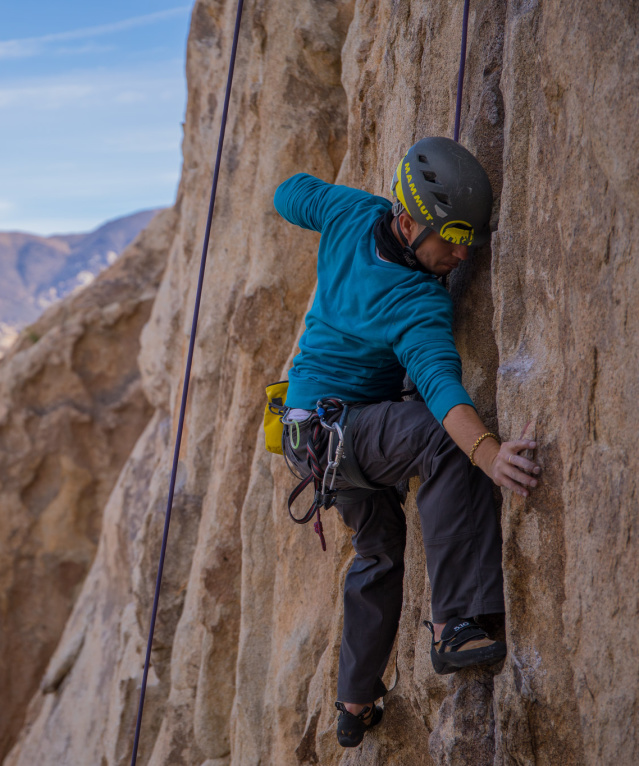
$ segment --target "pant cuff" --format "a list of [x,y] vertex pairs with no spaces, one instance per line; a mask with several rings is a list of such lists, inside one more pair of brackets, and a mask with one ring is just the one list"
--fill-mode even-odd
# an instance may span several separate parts
[[444,623],[453,617],[473,617],[482,614],[498,614],[505,613],[505,604],[503,600],[496,600],[492,601],[477,601],[472,603],[468,608],[464,607],[445,609],[441,611],[433,612],[432,621],[435,623]]
[[378,699],[386,694],[388,690],[382,680],[378,678],[375,682],[373,689],[364,690],[360,689],[342,689],[338,684],[338,701],[355,704],[367,704]]

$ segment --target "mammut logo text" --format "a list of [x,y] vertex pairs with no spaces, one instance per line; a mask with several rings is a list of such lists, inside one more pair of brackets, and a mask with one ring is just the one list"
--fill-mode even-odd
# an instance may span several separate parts
[[414,200],[423,216],[425,217],[427,221],[432,221],[433,217],[428,210],[420,196],[415,185],[412,181],[412,177],[410,169],[410,163],[406,162],[404,166],[406,180]]

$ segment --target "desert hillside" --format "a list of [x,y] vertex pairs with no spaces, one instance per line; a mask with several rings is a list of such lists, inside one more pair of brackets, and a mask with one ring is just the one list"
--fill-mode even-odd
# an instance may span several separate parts
[[[328,551],[323,553],[311,528],[291,524],[284,504],[293,482],[280,459],[263,451],[263,386],[285,376],[315,280],[316,234],[287,225],[273,210],[272,195],[278,183],[299,170],[386,196],[398,158],[421,135],[452,135],[463,2],[362,0],[246,0],[217,204],[138,763],[153,766],[356,766],[594,766],[639,763],[638,472],[639,270],[634,215],[639,205],[639,34],[634,3],[550,0],[472,2],[460,139],[485,165],[495,191],[492,245],[479,251],[450,278],[465,384],[485,420],[505,438],[518,437],[527,424],[536,434],[544,481],[529,501],[502,492],[508,658],[497,667],[437,677],[431,667],[429,634],[420,623],[431,616],[423,550],[412,489],[406,507],[409,531],[402,622],[390,668],[383,723],[350,752],[336,744],[334,707],[343,582],[352,554],[348,529],[330,512],[324,514]],[[96,283],[49,310],[0,364],[0,541],[1,675],[4,766],[124,766],[130,758],[185,359],[236,4],[228,0],[198,0],[193,10],[187,58],[188,97],[179,198]]]
[[105,268],[114,263],[120,254],[150,222],[159,210],[146,210],[107,222],[90,232],[81,234],[66,234],[44,237],[22,232],[0,232],[0,343],[0,356],[12,344],[21,330],[40,315],[44,309],[74,291],[87,285]]

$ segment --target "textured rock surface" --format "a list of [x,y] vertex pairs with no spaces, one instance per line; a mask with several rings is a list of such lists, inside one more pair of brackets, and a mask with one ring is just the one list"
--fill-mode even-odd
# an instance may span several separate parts
[[495,326],[500,355],[498,400],[501,431],[518,433],[530,417],[535,420],[545,474],[544,487],[526,504],[508,496],[504,509],[505,563],[510,651],[505,670],[495,681],[497,763],[632,764],[639,759],[637,688],[639,684],[637,653],[638,503],[636,450],[639,317],[637,251],[633,210],[639,205],[637,131],[628,127],[639,118],[639,57],[636,4],[614,3],[598,14],[596,5],[573,3],[515,4],[509,8],[502,82],[505,105],[505,171],[499,234],[494,261]]
[[[605,17],[593,2],[486,2],[471,10],[461,139],[486,165],[496,191],[493,253],[481,252],[451,279],[465,379],[485,419],[505,436],[518,436],[529,422],[539,441],[545,481],[527,503],[504,493],[503,519],[509,655],[503,667],[438,678],[429,666],[429,641],[420,621],[430,613],[416,509],[408,502],[409,539],[404,608],[397,647],[389,671],[384,723],[355,750],[344,752],[335,743],[333,704],[341,617],[340,589],[351,556],[348,529],[327,513],[328,554],[322,554],[311,530],[292,526],[283,509],[292,481],[280,459],[264,454],[259,428],[263,385],[282,376],[313,286],[314,234],[285,225],[269,202],[277,182],[300,169],[384,194],[398,155],[423,133],[451,134],[462,4],[375,1],[270,3],[247,1],[219,197],[162,597],[139,763],[218,766],[266,764],[588,764],[637,762],[637,500],[635,447],[639,320],[633,211],[637,209],[637,10],[622,2],[607,4]],[[188,56],[189,98],[176,229],[168,267],[144,333],[140,359],[145,393],[156,410],[107,502],[97,556],[45,676],[45,691],[32,699],[27,723],[6,764],[123,764],[128,763],[162,523],[163,509],[210,175],[235,3],[201,0],[194,9]]]
[[174,217],[171,212],[162,215],[95,284],[45,313],[0,364],[0,613],[0,687],[4,691],[0,724],[0,754],[4,753],[19,730],[29,698],[36,690],[94,556],[99,537],[103,508],[124,464],[153,411],[143,393],[136,359],[141,329],[148,318],[166,261],[165,243]]

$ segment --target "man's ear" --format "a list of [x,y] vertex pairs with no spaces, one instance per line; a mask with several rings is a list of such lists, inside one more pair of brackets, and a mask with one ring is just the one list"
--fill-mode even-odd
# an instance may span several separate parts
[[398,223],[404,235],[409,243],[412,242],[416,235],[417,224],[405,210],[400,213]]

